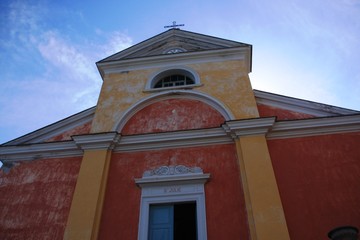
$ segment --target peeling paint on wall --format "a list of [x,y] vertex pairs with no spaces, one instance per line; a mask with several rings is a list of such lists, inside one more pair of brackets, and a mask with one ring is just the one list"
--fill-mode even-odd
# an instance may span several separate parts
[[92,122],[88,122],[83,125],[79,126],[53,137],[45,141],[45,142],[49,142],[62,141],[71,140],[71,136],[76,135],[88,134],[90,131]]
[[179,130],[193,129],[217,127],[224,123],[225,119],[222,115],[210,106],[197,100],[181,99],[167,99],[150,105],[144,108],[133,116],[124,127],[121,133],[125,135],[156,132],[174,131]]
[[[192,90],[202,92],[211,96],[223,103],[234,115],[238,119],[259,117],[254,95],[251,86],[247,71],[246,63],[243,61],[235,60],[233,61],[215,62],[192,64],[185,65],[187,67],[193,69],[198,73],[202,85],[195,88]],[[142,99],[156,93],[154,92],[144,92],[146,83],[152,74],[159,71],[159,68],[131,71],[124,73],[112,74],[105,76],[103,86],[100,95],[91,131],[93,133],[111,131],[124,114],[126,110]]]
[[5,174],[0,169],[0,239],[29,240],[50,239],[52,240],[63,239],[64,231],[80,165],[81,157],[71,157],[71,158],[39,160],[21,162],[11,169],[9,173]]
[[258,104],[258,108],[260,116],[261,117],[269,117],[276,116],[277,120],[290,120],[301,119],[314,118],[315,116],[308,114],[297,112],[292,111],[284,109],[278,108],[272,106],[268,106],[263,104]]

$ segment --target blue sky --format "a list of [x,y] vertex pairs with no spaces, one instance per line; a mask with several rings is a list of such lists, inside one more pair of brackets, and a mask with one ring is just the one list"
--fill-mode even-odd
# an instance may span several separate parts
[[254,89],[310,100],[347,108],[360,110],[360,0],[354,0],[298,0],[277,0],[267,1],[235,0],[223,1],[203,0],[163,1],[124,1],[64,0],[60,1],[42,0],[23,1],[11,0],[0,0],[0,143],[16,138],[95,105],[102,81],[94,62],[164,31],[163,26],[170,25],[173,20],[186,25],[181,29],[252,44],[254,49],[253,58],[253,71],[250,76]]

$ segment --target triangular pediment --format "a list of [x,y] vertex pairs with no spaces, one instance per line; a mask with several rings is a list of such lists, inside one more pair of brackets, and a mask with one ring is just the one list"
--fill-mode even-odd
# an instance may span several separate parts
[[251,45],[243,43],[219,38],[201,34],[186,31],[174,28],[153,37],[133,46],[115,54],[100,61],[101,62],[105,62],[152,56],[155,56],[165,54],[201,51],[220,49],[238,47],[248,47]]

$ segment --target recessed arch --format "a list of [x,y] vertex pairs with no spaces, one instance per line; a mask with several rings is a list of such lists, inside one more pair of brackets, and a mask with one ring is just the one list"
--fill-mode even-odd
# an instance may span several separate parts
[[234,120],[234,117],[230,110],[222,103],[218,100],[206,94],[200,92],[189,90],[170,90],[154,94],[148,97],[142,99],[136,103],[126,111],[124,113],[120,119],[115,123],[112,130],[115,131],[120,132],[128,121],[133,116],[142,109],[149,105],[163,100],[170,99],[180,99],[178,98],[197,100],[202,102],[210,106],[220,113],[224,117],[225,121]]

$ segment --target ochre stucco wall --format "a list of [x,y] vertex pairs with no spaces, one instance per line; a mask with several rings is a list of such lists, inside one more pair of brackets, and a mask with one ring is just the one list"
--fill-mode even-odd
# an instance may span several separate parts
[[[258,113],[254,97],[244,61],[235,61],[214,62],[191,64],[185,65],[198,73],[202,86],[193,88],[193,90],[208,94],[223,103],[232,113],[236,119],[258,117]],[[127,109],[145,97],[148,97],[157,93],[153,92],[144,92],[145,86],[150,76],[160,70],[160,68],[153,68],[151,69],[130,71],[116,74],[110,74],[105,76],[96,111],[91,132],[102,132],[111,131]]]
[[114,153],[111,160],[108,180],[100,229],[99,239],[104,240],[106,239],[110,240],[115,239],[130,240],[137,239],[140,203],[141,189],[136,186],[134,179],[141,178],[144,171],[156,168],[163,165],[185,165],[191,167],[197,166],[202,168],[204,172],[211,174],[211,179],[205,186],[206,209],[208,240],[229,239],[249,239],[248,232],[244,198],[239,175],[239,168],[236,156],[236,147],[232,144],[212,146],[202,147],[184,148],[127,153]]
[[0,170],[0,239],[23,240],[29,240],[50,239],[52,240],[63,239],[64,231],[80,165],[81,157],[68,157],[70,158],[26,161],[20,161],[7,174]]
[[142,109],[138,112],[129,120],[121,131],[121,135],[127,135],[144,133],[159,132],[193,129],[218,127],[225,122],[224,116],[208,105],[198,100],[180,99],[168,99],[166,100],[160,101],[150,105]]
[[360,143],[360,133],[355,133],[337,134],[298,138],[271,140],[268,141],[269,149],[283,205],[291,239],[296,240],[312,239],[327,240],[327,233],[332,229],[340,226],[349,225],[360,228],[360,147],[354,147]]

